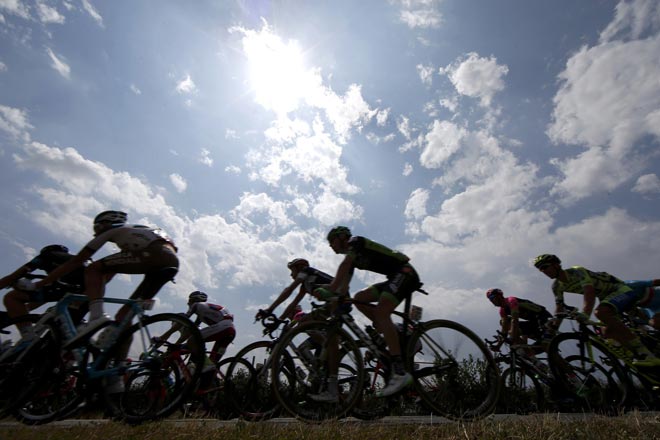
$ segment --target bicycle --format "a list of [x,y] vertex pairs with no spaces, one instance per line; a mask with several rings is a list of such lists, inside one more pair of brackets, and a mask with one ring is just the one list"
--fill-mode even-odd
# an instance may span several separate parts
[[[511,344],[509,338],[498,331],[493,340],[486,339],[484,340],[491,350],[500,352],[494,359],[498,364],[505,365],[501,369],[502,387],[497,409],[501,413],[508,413],[525,414],[555,410],[564,411],[572,410],[574,401],[563,388],[553,375],[548,363],[547,357],[544,359],[537,356],[532,357],[527,353],[541,349],[538,345],[518,344]],[[502,339],[509,349],[503,354],[500,343]]]
[[600,327],[603,323],[579,318],[574,312],[557,314],[557,318],[567,318],[573,322],[573,332],[561,333],[552,339],[548,348],[548,356],[550,367],[557,381],[574,395],[583,408],[594,412],[615,413],[624,409],[630,385],[630,379],[621,364],[622,361],[627,369],[650,384],[660,385],[658,378],[634,365],[632,355],[625,353],[624,349],[614,346],[601,335]]
[[[362,408],[374,407],[372,399],[364,396],[365,368],[362,350],[368,350],[389,366],[391,362],[385,345],[376,341],[377,335],[369,336],[358,325],[348,311],[338,306],[327,321],[312,321],[303,323],[283,335],[273,354],[274,360],[272,368],[273,389],[278,400],[289,413],[302,420],[315,421],[346,416],[359,402]],[[410,317],[412,301],[411,296],[406,299],[403,312],[393,312],[401,319],[404,330],[401,343],[405,367],[413,376],[414,388],[424,402],[434,413],[456,420],[472,420],[484,417],[494,409],[499,394],[500,382],[497,367],[491,354],[477,335],[459,323],[447,320],[421,321],[421,316]],[[337,403],[317,403],[308,396],[321,392],[328,376],[328,341],[339,346],[339,398]],[[319,352],[314,356],[303,356],[287,348],[301,346],[302,342],[314,337],[322,339]],[[286,373],[293,367],[296,371],[302,370],[304,374],[292,376]],[[417,290],[425,294],[420,285]],[[356,300],[345,300],[352,304]]]
[[[47,351],[40,351],[34,360],[45,366],[43,378],[28,399],[23,400],[15,410],[15,415],[20,421],[30,424],[45,423],[66,417],[82,407],[84,401],[91,402],[99,395],[113,417],[128,423],[137,423],[167,416],[179,407],[194,388],[201,372],[204,356],[204,343],[196,326],[186,318],[177,314],[165,313],[149,316],[143,313],[152,307],[154,300],[142,300],[103,298],[103,302],[127,305],[130,309],[122,321],[116,323],[112,321],[73,344],[67,343],[77,334],[69,312],[69,304],[88,301],[88,296],[68,294],[45,313],[34,327],[39,337],[21,353],[35,353],[38,347],[48,347]],[[181,330],[172,333],[166,341],[156,338],[174,325]],[[179,340],[183,331],[187,338],[185,346],[168,342]],[[102,341],[93,340],[97,335]]]
[[269,339],[254,342],[241,349],[234,357],[234,361],[230,364],[227,370],[227,389],[233,406],[243,419],[250,421],[259,421],[269,419],[278,416],[281,407],[271,391],[270,369],[272,364],[272,353],[274,348],[278,343],[281,337],[290,328],[290,322],[286,320],[280,320],[272,313],[261,313],[260,318],[256,319],[264,326],[263,335],[268,337]]

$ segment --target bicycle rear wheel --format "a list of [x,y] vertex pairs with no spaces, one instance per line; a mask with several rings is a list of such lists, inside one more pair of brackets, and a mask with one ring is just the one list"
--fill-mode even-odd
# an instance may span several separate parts
[[[194,391],[203,368],[205,353],[205,345],[199,330],[190,320],[178,314],[164,313],[151,316],[143,316],[136,324],[120,334],[116,342],[102,358],[99,362],[98,370],[107,372],[102,381],[104,402],[116,417],[128,423],[136,423],[166,417],[177,409]],[[167,338],[163,339],[163,334],[168,334]]]
[[585,410],[607,413],[615,413],[622,409],[626,400],[628,380],[618,360],[605,345],[578,332],[572,333],[563,333],[553,338],[548,348],[548,356],[551,369],[558,382],[567,390],[571,391],[579,400]]
[[456,420],[472,420],[482,418],[492,412],[498,400],[500,388],[500,380],[498,368],[490,352],[480,338],[466,327],[456,322],[445,320],[434,320],[418,324],[410,339],[406,358],[409,363],[408,368],[413,374],[415,387],[423,400],[435,413]]
[[[344,330],[336,324],[323,321],[309,321],[301,324],[283,335],[274,349],[271,371],[273,382],[273,390],[277,398],[288,412],[301,420],[315,422],[343,417],[351,411],[362,394],[365,374],[362,355],[356,341]],[[324,391],[330,371],[328,360],[328,349],[333,349],[331,343],[338,348],[338,402],[317,402],[309,396]],[[313,347],[313,353],[299,357],[296,351],[306,342]]]
[[502,380],[503,386],[500,392],[499,402],[497,406],[498,413],[509,414],[528,414],[542,411],[544,399],[544,394],[542,386],[536,377],[528,371],[517,366],[508,368],[502,372]]
[[258,421],[270,419],[280,414],[281,405],[272,392],[270,369],[273,342],[264,340],[255,342],[246,346],[235,355],[233,361],[229,366],[226,373],[226,393],[233,407],[243,419],[250,421]]

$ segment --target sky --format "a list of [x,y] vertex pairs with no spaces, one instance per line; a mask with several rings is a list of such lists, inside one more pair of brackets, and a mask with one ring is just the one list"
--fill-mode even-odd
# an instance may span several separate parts
[[[342,257],[333,253],[324,237],[336,224],[409,255],[430,295],[413,297],[427,319],[455,319],[488,338],[498,326],[498,312],[486,299],[485,290],[495,287],[554,309],[550,280],[533,268],[531,261],[539,253],[556,253],[567,266],[579,265],[626,279],[660,278],[657,255],[660,248],[660,3],[654,0],[527,1],[519,0],[210,1],[134,0],[0,0],[0,274],[9,274],[50,243],[62,243],[77,253],[92,237],[92,218],[102,210],[117,209],[128,212],[130,223],[161,226],[178,244],[181,267],[175,282],[160,291],[155,312],[183,312],[189,292],[200,289],[233,312],[238,333],[233,350],[262,337],[253,315],[271,302],[291,280],[285,263],[296,257],[307,258],[315,268],[334,274]],[[127,297],[141,277],[124,275],[108,284],[106,296]],[[357,270],[350,288],[354,293],[383,277]],[[117,251],[108,243],[95,258]],[[580,296],[568,294],[567,303],[581,305]]]

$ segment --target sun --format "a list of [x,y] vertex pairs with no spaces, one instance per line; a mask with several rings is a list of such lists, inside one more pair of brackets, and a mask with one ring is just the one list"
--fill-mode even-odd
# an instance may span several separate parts
[[260,32],[245,37],[244,48],[248,59],[250,84],[255,94],[256,101],[263,106],[279,114],[286,114],[296,109],[301,101],[309,91],[314,79],[313,73],[305,68],[303,53],[296,41],[283,42],[281,38],[266,28]]

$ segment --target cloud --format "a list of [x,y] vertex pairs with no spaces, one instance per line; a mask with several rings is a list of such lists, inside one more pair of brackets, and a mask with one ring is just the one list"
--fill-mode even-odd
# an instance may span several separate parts
[[89,0],[82,0],[82,4],[83,8],[96,22],[100,27],[104,28],[104,24],[102,16],[99,13]]
[[60,75],[67,79],[70,79],[70,75],[71,71],[70,66],[63,61],[49,48],[47,48],[47,52],[52,62],[51,67],[57,71]]
[[228,165],[230,166],[225,167],[225,172],[238,175],[239,174],[241,173],[241,168],[237,166],[233,165]]
[[437,28],[442,22],[442,14],[436,9],[441,0],[398,0],[396,3],[400,4],[401,8],[399,15],[399,19],[403,22],[410,28]]
[[37,11],[39,18],[42,23],[50,23],[63,24],[65,21],[65,17],[58,12],[55,8],[48,5],[38,0],[37,5]]
[[0,72],[6,72],[8,70],[7,66],[4,62],[0,61]]
[[187,74],[186,77],[178,82],[175,88],[176,91],[181,94],[189,94],[197,92],[197,88],[194,82],[189,74]]
[[446,121],[441,121],[435,120],[430,131],[426,134],[425,139],[426,144],[420,156],[420,161],[421,165],[427,168],[438,168],[460,148],[462,139],[466,136],[467,131],[453,123]]
[[0,105],[0,129],[8,134],[15,139],[19,139],[25,142],[30,139],[29,132],[33,127],[28,121],[27,111],[2,105]]
[[173,173],[169,175],[169,177],[170,181],[177,191],[177,192],[182,193],[187,189],[187,183],[185,179],[181,176],[179,174]]
[[135,84],[131,84],[130,86],[130,90],[136,95],[141,95],[142,93],[142,92]]
[[207,149],[203,148],[200,153],[199,162],[209,167],[212,167],[214,162],[213,158],[211,156],[211,152]]
[[660,4],[654,0],[635,0],[631,1],[621,1],[617,4],[615,17],[601,33],[600,38],[600,43],[604,43],[617,39],[639,39],[645,31],[652,32],[657,31],[660,27]]
[[417,64],[416,68],[422,83],[428,86],[432,86],[433,73],[435,72],[435,68],[431,65],[427,66],[421,64]]
[[472,52],[458,59],[453,63],[445,67],[439,69],[439,74],[446,74],[458,92],[463,95],[480,99],[480,104],[484,107],[490,106],[493,96],[498,92],[504,89],[504,84],[503,77],[508,74],[508,67],[505,65],[499,65],[496,58],[491,56],[490,58],[481,57],[476,53]]
[[[562,143],[586,147],[578,155],[553,162],[565,176],[555,186],[555,192],[567,196],[569,202],[579,200],[592,194],[616,188],[642,170],[648,158],[656,153],[648,146],[649,142],[657,144],[660,133],[660,84],[657,80],[660,75],[660,34],[641,40],[608,42],[592,47],[583,47],[568,60],[565,70],[560,74],[561,86],[554,98],[553,120],[545,132],[556,145]],[[574,175],[579,171],[581,176]]]
[[660,193],[660,178],[655,174],[646,174],[639,177],[634,186],[632,190],[633,191],[644,195]]
[[[259,230],[266,227],[274,231],[283,228],[292,226],[293,224],[287,213],[288,207],[287,203],[280,201],[275,201],[271,197],[264,193],[255,194],[251,193],[244,193],[241,197],[239,205],[232,210],[232,215],[239,220],[240,223],[247,223],[250,227]],[[259,221],[252,221],[256,216]]]
[[5,11],[13,15],[15,15],[25,19],[29,19],[30,17],[28,9],[22,2],[21,0],[2,0],[0,3],[0,9]]

